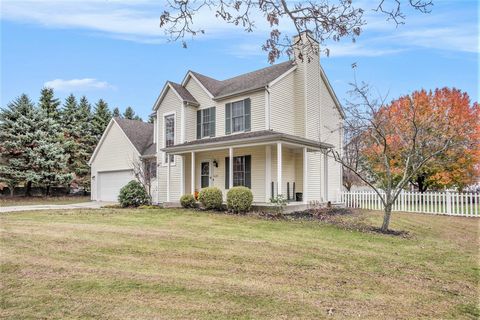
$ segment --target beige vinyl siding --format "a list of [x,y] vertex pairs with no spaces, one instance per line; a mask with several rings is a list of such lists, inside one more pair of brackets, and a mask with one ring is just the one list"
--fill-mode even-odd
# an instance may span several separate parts
[[271,118],[270,122],[272,130],[286,133],[294,135],[298,133],[298,130],[295,130],[297,112],[295,104],[295,96],[294,92],[295,84],[294,85],[295,75],[293,71],[277,82],[273,84],[269,90],[270,94],[270,98]]
[[[228,103],[243,100],[247,98],[251,98],[251,131],[265,130],[265,91],[263,90],[257,92],[217,101],[212,100],[195,79],[190,78],[185,86],[186,88],[194,97],[200,105],[196,110],[208,108],[212,107],[216,107],[216,137],[225,136],[225,105]],[[195,114],[194,119],[190,113],[185,124],[193,123],[193,127],[187,135],[190,139],[196,139],[196,111]]]
[[[336,149],[341,151],[342,145],[342,125],[343,121],[340,114],[330,93],[327,88],[327,85],[323,79],[321,79],[321,85],[320,89],[321,95],[321,116],[322,124],[321,131],[322,141],[329,143],[335,146]],[[341,191],[342,185],[342,166],[332,158],[328,158],[328,201],[335,201],[339,192]]]
[[319,62],[318,58],[314,58],[309,62],[304,60],[303,64],[305,68],[306,72],[306,114],[307,114],[305,122],[306,128],[306,138],[314,140],[321,140],[320,131],[321,122],[320,115],[320,69]]
[[[291,183],[290,184],[290,196],[293,197],[293,184],[295,181],[295,192],[303,192],[303,155],[301,152],[302,149],[297,149],[293,150],[284,145],[282,147],[282,192],[285,197],[287,196],[287,182]],[[274,181],[275,183],[275,192],[277,192],[277,168],[278,164],[277,157],[277,147],[272,145],[272,164],[271,168],[272,172],[272,181],[268,181],[269,186],[269,190],[271,190],[271,182]]]
[[[175,113],[175,144],[181,143],[181,132],[182,128],[181,119],[181,114],[182,102],[174,92],[169,88],[158,109],[157,116],[158,116],[159,142],[160,149],[165,147],[165,140],[164,117],[166,114]],[[175,164],[171,163],[170,174],[170,200],[173,202],[179,201],[181,194],[181,178],[182,158],[179,156],[175,156]],[[157,178],[159,179],[158,188],[158,200],[160,203],[167,201],[167,166],[164,162],[165,157],[163,152],[159,151],[158,156],[159,162]]]
[[[138,153],[116,122],[115,121],[106,133],[105,138],[100,146],[91,166],[92,176],[98,177],[98,171],[113,171],[131,169],[133,161],[138,161]],[[92,200],[96,200],[97,193],[96,186],[96,180],[94,180],[91,185],[91,189]]]
[[322,190],[323,190],[322,185],[323,181],[321,171],[322,167],[321,165],[322,157],[321,152],[307,152],[308,164],[307,166],[308,170],[308,182],[307,201],[323,201]]
[[197,132],[196,134],[197,128],[197,107],[190,106],[186,106],[184,107],[185,119],[185,141],[191,141],[196,140]]
[[[251,187],[254,198],[254,202],[265,202],[265,147],[263,146],[258,147],[238,148],[234,149],[234,157],[241,156],[251,155]],[[215,168],[212,164],[213,186],[218,187],[223,193],[224,197],[224,201],[226,201],[226,192],[229,191],[225,189],[225,158],[229,156],[228,149],[223,150],[217,150],[209,152],[199,152],[195,154],[195,190],[200,191],[201,182],[200,167],[202,161],[211,161],[216,160],[218,163],[218,168]],[[185,178],[187,180],[191,179],[190,169]],[[188,166],[190,166],[190,156],[188,156]]]

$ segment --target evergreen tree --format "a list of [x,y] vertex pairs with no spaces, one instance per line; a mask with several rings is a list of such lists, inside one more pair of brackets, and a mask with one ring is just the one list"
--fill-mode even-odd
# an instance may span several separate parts
[[73,176],[69,172],[67,163],[68,159],[64,146],[65,142],[60,126],[55,120],[51,118],[47,112],[42,109],[35,113],[36,133],[35,147],[28,152],[30,155],[32,168],[35,172],[35,182],[40,185],[46,188],[46,195],[50,195],[50,190],[52,186],[69,184]]
[[115,107],[113,111],[113,117],[121,117],[121,115],[120,111],[118,107]]
[[80,126],[79,130],[80,134],[78,142],[80,146],[77,156],[77,164],[75,168],[75,180],[78,185],[84,188],[85,191],[90,189],[90,167],[88,162],[93,152],[96,143],[96,139],[93,135],[93,129],[91,107],[86,97],[84,95],[80,100],[79,106],[78,119]]
[[59,120],[60,115],[59,112],[60,100],[54,97],[54,90],[51,88],[44,88],[41,90],[41,94],[39,104],[40,109],[44,111],[48,117],[54,119],[55,121]]
[[135,117],[135,113],[132,107],[128,106],[125,110],[124,114],[123,112],[123,116],[126,120],[127,119],[133,120]]
[[104,100],[100,99],[95,106],[95,110],[92,121],[93,128],[92,129],[93,136],[95,137],[95,143],[97,143],[101,137],[105,129],[112,117],[110,110],[108,108],[108,104]]
[[15,187],[22,182],[27,184],[26,196],[29,196],[32,181],[36,179],[36,174],[31,167],[31,156],[30,151],[35,147],[36,133],[35,110],[34,104],[27,95],[23,94],[12,102],[7,105],[5,109],[0,109],[0,181],[4,182],[8,185],[12,196]]
[[66,98],[61,114],[61,121],[63,136],[63,145],[64,151],[67,157],[67,167],[69,172],[73,174],[76,170],[76,167],[78,163],[79,154],[82,152],[82,147],[79,141],[81,134],[80,130],[81,124],[78,118],[80,112],[75,96],[71,94]]
[[154,122],[155,117],[156,117],[155,113],[153,113],[149,115],[148,122],[149,123],[153,124]]

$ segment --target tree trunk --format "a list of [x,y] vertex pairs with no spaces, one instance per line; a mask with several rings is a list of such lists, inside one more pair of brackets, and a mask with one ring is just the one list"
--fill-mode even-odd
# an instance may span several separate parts
[[384,209],[384,214],[383,223],[381,229],[382,232],[387,232],[388,230],[390,219],[392,211],[392,209],[391,205],[386,205]]
[[25,189],[25,197],[31,197],[31,193],[32,183],[31,181],[28,181]]
[[46,188],[45,197],[48,197],[50,193],[50,185],[47,185]]
[[10,196],[13,197],[14,195],[14,187],[9,187],[10,191]]

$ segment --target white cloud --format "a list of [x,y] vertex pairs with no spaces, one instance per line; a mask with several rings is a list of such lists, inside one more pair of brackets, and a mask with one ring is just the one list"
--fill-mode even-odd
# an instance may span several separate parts
[[55,79],[44,83],[44,87],[49,87],[59,91],[81,91],[96,90],[111,89],[115,88],[107,82],[103,81],[99,81],[95,79],[91,78],[84,78],[82,79],[72,79],[68,80],[60,79]]

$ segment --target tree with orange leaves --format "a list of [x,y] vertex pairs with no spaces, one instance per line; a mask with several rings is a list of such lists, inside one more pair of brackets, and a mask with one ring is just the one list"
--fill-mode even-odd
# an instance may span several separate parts
[[385,233],[388,229],[393,205],[402,190],[412,181],[425,174],[439,182],[443,181],[454,182],[460,187],[460,182],[465,183],[478,176],[479,145],[480,137],[480,110],[477,103],[471,105],[467,94],[455,89],[446,88],[428,92],[424,90],[414,92],[386,104],[385,99],[373,97],[368,84],[354,82],[352,93],[358,100],[349,102],[346,109],[348,116],[346,123],[348,129],[361,139],[361,149],[359,153],[361,168],[353,168],[338,151],[329,151],[346,169],[356,174],[359,179],[374,189],[379,196],[384,206],[384,217],[381,229]]

